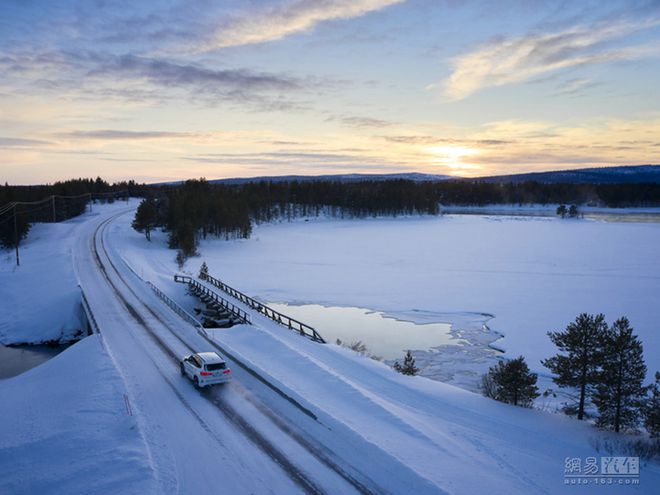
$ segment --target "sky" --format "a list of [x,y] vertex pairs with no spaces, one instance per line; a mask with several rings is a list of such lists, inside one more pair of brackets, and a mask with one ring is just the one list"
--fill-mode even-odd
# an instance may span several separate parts
[[0,182],[31,184],[81,177],[157,182],[199,177],[216,178],[301,174],[422,172],[467,177],[587,167],[660,163],[660,1],[412,0],[143,0],[1,0],[0,5]]

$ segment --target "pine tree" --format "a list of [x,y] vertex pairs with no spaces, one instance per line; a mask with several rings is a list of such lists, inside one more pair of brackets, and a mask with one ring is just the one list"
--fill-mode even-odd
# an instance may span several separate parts
[[599,412],[599,416],[595,423],[601,427],[611,429],[617,432],[628,429],[633,429],[637,426],[646,390],[643,384],[647,369],[644,363],[642,344],[634,334],[626,316],[614,321],[612,327],[608,329],[603,340],[603,361],[593,401]]
[[201,265],[198,277],[201,279],[205,280],[207,275],[208,275],[208,266],[205,261]]
[[649,434],[652,438],[660,438],[660,372],[655,372],[655,381],[649,388],[649,396],[646,401],[643,408],[644,418],[644,424]]
[[12,209],[8,210],[4,215],[0,217],[0,246],[7,248],[14,248],[17,242],[19,243],[26,238],[31,227],[27,213],[23,212],[18,205]]
[[151,230],[157,226],[158,222],[158,208],[155,199],[151,198],[147,198],[142,201],[138,207],[132,225],[133,229],[139,232],[144,232],[147,240],[151,241]]
[[534,399],[539,396],[538,389],[536,386],[537,379],[537,375],[530,372],[523,356],[507,361],[499,361],[496,365],[492,366],[483,381],[484,384],[489,384],[489,390],[482,391],[499,401],[524,407],[531,407]]
[[396,371],[405,375],[409,375],[413,376],[417,374],[419,370],[415,365],[415,360],[409,349],[404,357],[404,361],[402,366],[397,360],[394,364],[393,367]]
[[584,418],[585,403],[597,381],[599,368],[602,362],[602,353],[601,342],[608,328],[603,314],[591,315],[584,313],[578,316],[575,321],[569,324],[564,332],[548,332],[549,336],[553,342],[564,354],[559,354],[541,362],[544,366],[548,368],[556,375],[552,380],[561,387],[577,387],[579,391],[579,403],[577,409],[577,418],[581,420]]
[[557,208],[556,213],[558,215],[562,217],[560,218],[565,218],[565,217],[567,213],[567,209],[565,205],[563,204],[562,204]]
[[483,374],[480,385],[480,390],[482,394],[486,397],[497,400],[497,396],[498,388],[497,384],[493,381],[493,373],[489,372],[494,370],[495,367],[491,367],[488,373]]
[[182,250],[177,250],[176,260],[179,270],[182,270],[185,264],[186,260],[187,259]]

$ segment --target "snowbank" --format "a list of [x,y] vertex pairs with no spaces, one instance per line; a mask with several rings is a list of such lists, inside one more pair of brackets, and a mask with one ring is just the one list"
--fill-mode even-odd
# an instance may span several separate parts
[[[597,431],[589,424],[563,416],[503,404],[437,381],[399,375],[383,364],[336,346],[316,344],[258,316],[255,320],[256,326],[243,326],[209,332],[226,348],[279,385],[293,397],[304,397],[305,403],[338,438],[352,438],[347,430],[391,456],[447,493],[575,493],[576,487],[564,484],[564,462],[567,457],[584,459],[608,454],[596,452],[591,444],[594,439],[613,439],[615,435]],[[643,476],[639,487],[617,486],[612,493],[652,493],[660,477],[657,465],[644,464],[641,469]],[[357,467],[364,462],[347,448],[341,454]],[[387,485],[395,493],[407,493],[404,488]]]
[[157,492],[146,447],[140,435],[135,418],[125,398],[122,380],[102,346],[99,336],[91,336],[79,342],[46,363],[17,377],[0,381],[0,418],[0,493],[22,494],[33,493],[83,493],[90,494],[127,493],[144,494]]
[[87,213],[64,222],[33,225],[27,238],[20,246],[21,265],[17,267],[13,250],[0,250],[0,299],[2,306],[0,317],[0,343],[4,345],[21,343],[36,344],[51,341],[72,341],[85,325],[81,320],[80,293],[72,261],[72,248],[82,226],[101,211],[118,210],[127,206],[124,202],[107,205],[94,205],[92,213]]

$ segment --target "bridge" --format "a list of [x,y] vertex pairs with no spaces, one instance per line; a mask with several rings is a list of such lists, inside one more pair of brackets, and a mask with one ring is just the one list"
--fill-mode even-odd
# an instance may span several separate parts
[[[200,273],[200,280],[204,281],[219,289],[252,310],[279,324],[297,332],[301,335],[319,343],[327,343],[313,327],[275,310],[247,295],[233,288],[207,273]],[[176,282],[187,283],[191,292],[196,295],[210,308],[219,310],[243,323],[250,324],[249,317],[245,311],[227,300],[217,293],[191,277],[177,274],[173,277]]]

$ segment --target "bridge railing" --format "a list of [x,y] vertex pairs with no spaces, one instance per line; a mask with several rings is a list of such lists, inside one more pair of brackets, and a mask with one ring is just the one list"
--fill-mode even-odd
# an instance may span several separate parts
[[198,292],[209,297],[221,307],[229,312],[233,316],[244,324],[252,324],[248,313],[208,288],[201,284],[190,276],[180,275],[176,274],[174,277],[175,282],[185,283]]
[[88,322],[89,327],[94,334],[100,334],[100,329],[85,294],[79,285],[81,296],[81,300],[82,306]]
[[185,310],[177,303],[163,292],[151,282],[147,281],[147,283],[157,296],[168,306],[183,319],[187,321],[197,328],[203,328],[202,323],[193,316]]
[[206,273],[201,273],[200,278],[240,301],[248,306],[252,309],[262,314],[272,320],[292,330],[297,331],[300,335],[305,336],[316,342],[325,343],[325,341],[317,331],[312,327],[306,324],[277,311],[265,305],[251,297],[229,286],[218,279]]

